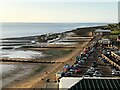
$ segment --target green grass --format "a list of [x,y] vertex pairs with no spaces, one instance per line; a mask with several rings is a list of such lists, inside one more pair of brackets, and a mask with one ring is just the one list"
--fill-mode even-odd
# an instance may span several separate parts
[[118,35],[110,35],[110,38],[113,39],[117,39]]
[[113,35],[119,35],[120,34],[120,30],[115,30],[110,33]]

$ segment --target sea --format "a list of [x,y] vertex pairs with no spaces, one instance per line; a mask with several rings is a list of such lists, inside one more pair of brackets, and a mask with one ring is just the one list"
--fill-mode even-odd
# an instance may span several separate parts
[[50,33],[59,33],[72,30],[76,28],[88,27],[95,26],[99,26],[108,24],[106,23],[16,23],[10,22],[12,23],[2,23],[1,26],[2,27],[1,30],[2,37],[0,38],[6,38],[19,37],[32,36],[45,34]]
[[[46,34],[51,33],[59,33],[72,30],[78,28],[89,27],[94,26],[98,26],[107,25],[107,23],[22,23],[18,22],[20,23],[10,22],[12,23],[8,22],[10,23],[3,23],[1,24],[2,28],[0,28],[1,29],[1,33],[2,35],[1,39],[6,38],[22,37],[31,36]],[[1,57],[18,58],[31,58],[36,55],[42,55],[42,52],[25,51],[21,50],[12,49],[8,50],[10,49],[5,50],[1,48],[10,47],[17,48],[21,46],[18,44],[22,44],[20,43],[15,43],[15,41],[17,40],[12,40],[14,43],[2,43],[7,40],[1,40],[0,41],[0,53]],[[73,43],[57,42],[52,43],[55,44],[71,44]],[[12,42],[9,40],[6,41],[8,42],[8,41]],[[18,45],[15,45],[16,44]]]

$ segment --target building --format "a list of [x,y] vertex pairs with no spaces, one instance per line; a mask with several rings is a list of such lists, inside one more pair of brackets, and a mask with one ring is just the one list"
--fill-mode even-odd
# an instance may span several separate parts
[[64,90],[61,88],[64,88],[66,90],[98,90],[96,89],[101,90],[105,90],[103,89],[110,90],[119,90],[120,86],[120,78],[118,77],[113,77],[115,78],[111,77],[64,77],[60,79],[59,88],[59,90]]
[[110,39],[102,39],[98,41],[100,42],[99,43],[103,45],[110,45],[111,43]]
[[67,89],[71,88],[73,86],[81,80],[83,78],[77,77],[61,77],[63,78],[59,79],[59,90],[64,88]]
[[102,36],[106,35],[110,35],[111,31],[112,30],[106,30],[98,29],[94,31],[94,36],[98,35],[102,35]]

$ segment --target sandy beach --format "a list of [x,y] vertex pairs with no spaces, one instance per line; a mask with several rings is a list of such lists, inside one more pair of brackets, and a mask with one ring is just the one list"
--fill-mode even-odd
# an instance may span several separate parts
[[[70,52],[70,53],[63,55],[59,56],[61,57],[56,57],[53,59],[52,57],[52,60],[60,61],[64,63],[52,64],[47,64],[31,63],[13,63],[16,64],[21,65],[22,70],[21,68],[17,69],[13,70],[13,71],[11,75],[12,76],[7,79],[8,78],[4,78],[7,80],[3,80],[4,88],[41,88],[45,87],[45,80],[48,78],[52,79],[50,80],[55,80],[55,73],[60,70],[62,70],[63,65],[67,64],[68,62],[71,66],[75,61],[76,54],[77,56],[83,49],[87,45],[88,41],[84,42],[82,42],[75,44],[72,45],[77,47]],[[65,33],[69,33],[74,32],[76,36],[92,36],[92,31],[96,29],[101,27],[100,25],[100,27],[78,28],[75,30],[68,32]],[[42,50],[45,51],[50,49],[40,48],[27,48],[25,49],[24,47],[24,50],[27,50],[40,51]],[[17,72],[16,71],[19,73],[15,74],[13,72]],[[63,48],[61,49],[59,50],[66,50]],[[61,54],[55,54],[58,56]],[[15,75],[13,78],[12,75]],[[83,33],[83,29],[85,30]],[[54,51],[56,50],[54,49],[53,49]],[[58,50],[60,49],[55,49]],[[43,59],[46,60],[48,59]],[[43,60],[42,58],[41,60]],[[5,64],[4,62],[3,64]],[[7,82],[8,81],[10,82]]]
[[[33,87],[37,88],[35,87],[41,88],[45,86],[45,81],[43,81],[48,78],[48,77],[52,79],[53,80],[55,80],[55,73],[59,70],[61,70],[64,64],[67,63],[71,64],[71,65],[76,61],[74,60],[76,55],[80,53],[80,51],[83,49],[84,46],[87,42],[81,45],[80,46],[82,47],[74,51],[70,54],[65,57],[57,59],[57,60],[61,60],[65,63],[61,64],[53,64],[51,68],[51,65],[48,65],[46,69],[43,70],[44,72],[39,73],[35,75],[35,76],[31,78],[27,78],[26,80],[22,80],[21,82],[17,83],[17,84],[13,82],[12,84],[7,87],[8,88],[33,88],[31,87],[35,88]],[[44,80],[42,80],[43,78]]]
[[120,3],[118,0],[114,0],[114,3],[110,0],[103,1],[99,0],[97,3],[95,0],[87,2],[85,0],[81,1],[77,0],[58,0],[43,0],[45,1],[37,0],[1,0],[0,5],[1,14],[0,15],[0,77],[0,90],[36,90],[68,90],[97,90],[106,89],[113,90],[120,89],[120,42],[120,12],[120,8]]

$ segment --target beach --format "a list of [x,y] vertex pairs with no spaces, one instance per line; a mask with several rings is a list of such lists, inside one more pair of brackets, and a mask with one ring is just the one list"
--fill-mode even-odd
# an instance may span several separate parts
[[120,41],[120,20],[118,11],[120,10],[117,0],[114,2],[110,2],[109,0],[104,2],[100,1],[96,2],[92,1],[88,2],[84,2],[84,0],[81,2],[77,1],[72,2],[67,0],[60,1],[54,0],[50,1],[44,0],[45,1],[37,0],[1,0],[0,7],[1,12],[0,25],[0,89],[5,90],[22,90],[27,89],[34,90],[38,89],[39,90],[49,89],[56,90],[62,89],[69,90],[83,90],[112,89],[119,89],[120,87]]
[[[19,52],[24,54],[23,51],[28,52],[29,50],[29,54],[31,51],[34,58],[36,54],[37,56],[32,60],[45,61],[60,61],[60,63],[40,63],[29,63],[27,60],[25,63],[23,62],[13,62],[19,66],[16,67],[21,66],[17,69],[14,69],[13,72],[9,70],[10,72],[11,77],[10,77],[7,79],[7,75],[2,79],[6,79],[6,80],[3,80],[3,88],[32,88],[36,87],[41,88],[45,86],[45,79],[50,78],[53,80],[55,80],[55,73],[60,70],[62,69],[63,65],[67,64],[68,63],[72,65],[75,61],[75,56],[79,54],[86,46],[90,40],[89,38],[87,41],[82,41],[72,44],[72,42],[67,42],[61,43],[57,42],[57,44],[52,42],[52,45],[51,43],[46,45],[46,48],[45,45],[45,41],[42,45],[42,47],[37,44],[38,45],[34,44],[31,47],[28,43],[28,45],[23,47],[15,48],[15,50],[24,50],[21,52]],[[77,29],[69,31],[63,33],[65,33],[64,39],[67,35],[67,37],[92,37],[92,32],[97,29],[105,26],[98,26],[96,27],[78,28]],[[35,37],[42,37],[40,36],[31,36],[33,37],[28,36],[30,37],[17,38],[17,41],[18,40],[25,39],[29,40],[29,38],[33,38],[33,41]],[[40,54],[44,57],[39,57],[41,56],[37,53],[33,54],[33,52],[40,52]],[[10,63],[6,63],[11,65],[14,64],[10,62]],[[16,71],[17,70],[18,73],[12,73]],[[16,39],[16,38],[11,38],[11,40]],[[15,76],[13,79],[12,75],[16,75]],[[7,62],[3,62],[2,64],[7,64],[5,63]],[[21,57],[17,57],[20,60]],[[35,73],[33,75],[33,72],[37,72]],[[22,58],[26,58],[26,57],[22,57]],[[29,57],[27,57],[27,58],[31,58]],[[64,40],[63,38],[62,41]],[[13,58],[15,57],[10,57]],[[84,29],[84,33],[83,31]],[[17,54],[15,55],[17,56]],[[68,44],[65,44],[66,43]],[[44,68],[41,68],[42,67]],[[26,69],[27,68],[29,69]]]

